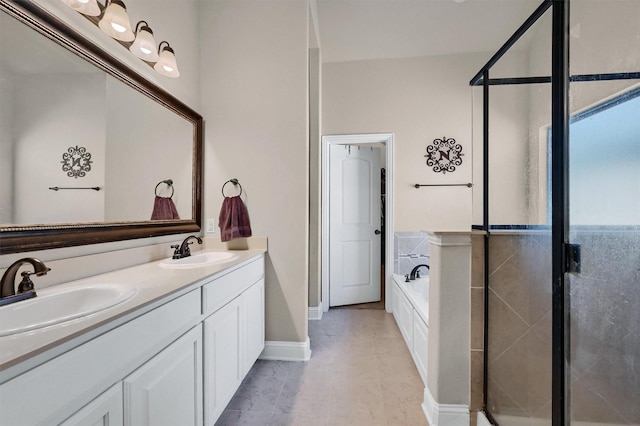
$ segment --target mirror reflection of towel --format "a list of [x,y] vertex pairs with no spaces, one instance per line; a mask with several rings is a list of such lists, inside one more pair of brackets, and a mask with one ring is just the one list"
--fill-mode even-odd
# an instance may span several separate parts
[[225,242],[236,238],[249,237],[252,235],[248,211],[240,196],[235,196],[233,197],[225,197],[220,211],[219,220],[219,226],[221,233],[221,241]]
[[155,198],[153,210],[151,217],[151,220],[169,220],[180,219],[177,211],[176,207],[171,198],[167,197],[161,197],[156,195]]

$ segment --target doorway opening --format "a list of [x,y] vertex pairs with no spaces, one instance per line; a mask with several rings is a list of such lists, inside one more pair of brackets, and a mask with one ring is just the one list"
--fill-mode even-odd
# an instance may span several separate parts
[[[332,271],[335,278],[338,267],[341,275],[348,281],[356,282],[368,274],[367,262],[356,248],[365,248],[376,255],[377,271],[380,275],[379,300],[384,301],[385,311],[390,312],[389,282],[393,265],[393,133],[378,134],[330,135],[322,137],[322,231],[321,235],[322,269],[322,293],[321,297],[323,311],[327,312],[332,304]],[[333,181],[331,164],[332,152],[339,157],[341,150],[345,159],[348,154],[351,146],[351,153],[372,151],[374,147],[379,147],[382,158],[377,170],[373,172],[372,166],[368,166],[371,173],[367,175],[366,168],[361,165],[369,160],[360,158],[347,164],[343,176],[349,181],[358,180],[362,182],[367,181],[363,176],[370,176],[371,192],[359,191],[357,186],[351,185],[343,190],[336,185],[335,175]],[[353,207],[350,217],[343,218],[344,227],[336,231],[335,227],[336,219],[331,220],[331,206],[332,190],[334,198],[334,208],[338,200],[347,200],[346,204]],[[347,256],[341,256],[336,267],[335,261],[332,269],[332,224],[334,244],[339,236],[351,234],[361,236],[345,242],[342,251]],[[366,226],[355,226],[365,214],[355,206],[367,204],[371,216],[379,221],[372,220],[368,230]],[[355,299],[350,299],[358,286],[347,283],[344,287],[347,302],[358,303]],[[338,291],[334,288],[334,302]],[[370,207],[379,209],[374,214]],[[372,203],[377,196],[379,204]],[[353,154],[350,158],[358,157]],[[334,247],[334,261],[336,252]],[[368,287],[362,284],[361,288]]]

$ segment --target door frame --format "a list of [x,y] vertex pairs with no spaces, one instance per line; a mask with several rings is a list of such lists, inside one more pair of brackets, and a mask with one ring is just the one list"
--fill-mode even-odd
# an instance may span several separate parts
[[321,172],[321,277],[322,289],[321,302],[324,313],[329,310],[329,186],[330,171],[329,166],[329,149],[331,145],[355,145],[381,143],[385,145],[385,166],[386,170],[385,193],[385,266],[384,278],[385,286],[385,311],[392,312],[390,291],[391,287],[390,281],[393,271],[394,236],[393,219],[393,143],[394,135],[389,133],[373,134],[322,135]]

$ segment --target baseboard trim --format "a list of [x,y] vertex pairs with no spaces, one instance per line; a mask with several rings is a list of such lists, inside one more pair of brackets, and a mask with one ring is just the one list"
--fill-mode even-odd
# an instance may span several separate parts
[[310,341],[308,336],[305,342],[273,341],[265,341],[265,347],[258,359],[269,360],[298,361],[308,361],[311,356]]
[[321,320],[323,315],[323,307],[322,302],[316,307],[308,307],[308,320]]
[[429,387],[425,387],[424,394],[424,399],[422,405],[422,409],[430,426],[454,426],[468,424],[470,423],[470,414],[468,406],[459,404],[440,404],[436,402],[428,388]]

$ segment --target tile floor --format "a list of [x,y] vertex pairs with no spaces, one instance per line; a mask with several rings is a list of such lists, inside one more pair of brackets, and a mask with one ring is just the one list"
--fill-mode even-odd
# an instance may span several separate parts
[[258,361],[251,370],[215,426],[243,425],[248,426],[268,425],[307,426],[429,426],[421,410],[424,386],[392,315],[382,310],[353,309],[333,309],[323,315],[322,320],[309,322],[312,357],[309,362]]

